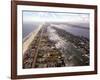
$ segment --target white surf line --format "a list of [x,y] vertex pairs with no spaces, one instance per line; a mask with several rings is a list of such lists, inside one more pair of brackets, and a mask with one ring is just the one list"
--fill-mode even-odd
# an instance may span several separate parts
[[[35,36],[36,36],[39,31],[45,23],[41,24],[39,27],[35,32],[32,32],[28,36],[31,36],[25,42],[23,41],[23,55],[28,48],[31,43],[33,41]],[[26,39],[25,37],[24,39]],[[27,36],[26,36],[27,37]]]

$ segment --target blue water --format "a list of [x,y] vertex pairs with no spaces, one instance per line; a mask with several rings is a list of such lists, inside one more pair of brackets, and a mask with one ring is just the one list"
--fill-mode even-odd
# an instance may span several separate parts
[[68,28],[68,25],[65,29],[66,31],[71,33],[72,34],[76,36],[81,36],[85,37],[89,39],[89,29],[87,28],[83,28],[79,27],[81,28],[77,27],[79,28],[75,27],[71,27],[69,26]]
[[84,23],[83,25],[83,23],[75,24],[76,23],[72,24],[71,23],[69,24],[70,23],[66,24],[68,23],[64,24],[60,23],[62,24],[58,23],[56,23],[59,29],[60,28],[65,30],[65,31],[70,33],[76,36],[81,36],[85,37],[89,39],[89,33],[90,29],[89,28],[89,24]]
[[[81,28],[81,26],[83,26],[82,24],[77,25],[80,26],[80,27],[75,26],[77,27],[75,27],[71,25],[72,26],[68,25],[62,26],[63,29],[72,34],[78,36],[83,36],[89,39],[89,30],[89,25],[84,25],[86,27],[88,27],[88,28]],[[27,35],[33,31],[34,31],[38,28],[41,23],[37,22],[33,22],[35,23],[23,23],[22,31],[23,35],[22,34],[23,38],[27,36]]]
[[24,38],[30,33],[33,31],[35,31],[38,27],[40,23],[33,23],[29,22],[31,23],[23,23],[22,28],[22,37]]

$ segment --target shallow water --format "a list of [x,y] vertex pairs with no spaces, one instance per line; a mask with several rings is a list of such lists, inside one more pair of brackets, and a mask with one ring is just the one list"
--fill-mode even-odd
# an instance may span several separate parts
[[[89,25],[86,25],[84,24],[85,28],[84,27],[81,27],[81,26],[83,26],[83,24],[78,24],[77,26],[75,25],[75,28],[74,25],[70,25],[70,24],[67,25],[67,24],[60,24],[60,25],[59,24],[51,24],[51,26],[55,26],[55,27],[63,29],[70,33],[77,36],[83,36],[89,39]],[[78,27],[77,26],[78,26]],[[79,27],[80,26],[80,27]]]

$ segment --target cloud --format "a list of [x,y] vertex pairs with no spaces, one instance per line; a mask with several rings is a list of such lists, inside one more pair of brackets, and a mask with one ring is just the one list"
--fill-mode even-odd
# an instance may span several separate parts
[[89,14],[86,14],[82,13],[84,14],[80,13],[69,13],[65,12],[67,13],[63,12],[65,13],[61,12],[63,13],[59,12],[61,13],[57,12],[38,12],[28,11],[24,11],[23,14],[23,21],[26,22],[32,22],[36,21],[40,22],[44,21],[42,22],[46,21],[55,22],[89,22]]

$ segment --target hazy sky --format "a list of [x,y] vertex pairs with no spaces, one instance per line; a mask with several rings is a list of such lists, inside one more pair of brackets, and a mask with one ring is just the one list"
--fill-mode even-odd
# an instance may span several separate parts
[[57,22],[75,22],[88,23],[89,21],[89,14],[86,14],[82,13],[84,14],[80,13],[82,14],[78,13],[69,13],[65,12],[67,13],[63,12],[65,13],[61,12],[63,13],[59,12],[61,13],[57,12],[37,12],[27,11],[23,11],[23,21],[26,22],[32,22],[36,21],[40,22],[44,21]]

